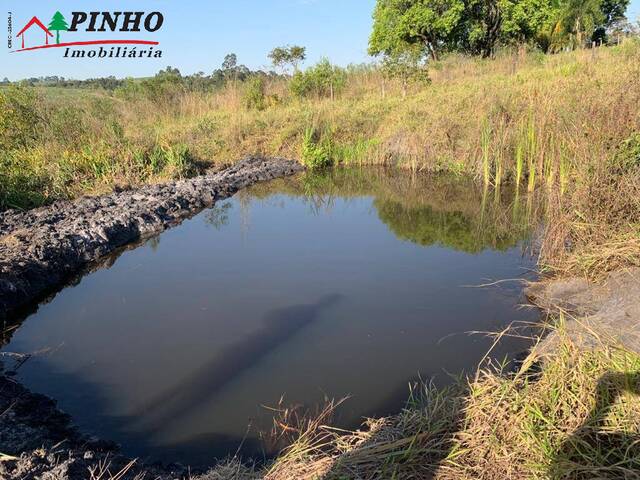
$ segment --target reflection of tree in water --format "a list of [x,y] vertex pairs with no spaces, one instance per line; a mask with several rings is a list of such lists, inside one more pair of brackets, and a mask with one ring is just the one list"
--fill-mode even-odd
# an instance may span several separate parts
[[495,223],[490,221],[483,222],[480,218],[474,218],[457,211],[450,212],[444,211],[439,211],[428,205],[413,207],[405,206],[396,201],[376,199],[374,203],[380,218],[398,238],[416,243],[423,246],[438,245],[469,253],[477,253],[485,249],[505,250],[514,246],[527,236],[519,229],[499,229]]
[[372,197],[380,219],[397,237],[423,246],[438,245],[470,253],[477,253],[486,249],[505,250],[528,238],[538,215],[537,207],[532,196],[519,197],[507,188],[492,190],[484,189],[472,180],[448,175],[416,175],[402,170],[370,167],[366,168],[342,168],[316,172],[307,172],[294,178],[281,179],[252,187],[247,191],[251,198],[265,199],[274,194],[284,194],[304,198],[314,214],[331,210],[338,199],[345,202],[352,198]]
[[154,253],[158,250],[160,243],[160,235],[156,235],[146,240],[146,245],[149,246]]
[[229,220],[228,212],[232,207],[232,202],[226,202],[219,205],[217,204],[210,208],[206,213],[204,218],[206,223],[212,226],[217,230],[219,230],[223,227],[227,225]]

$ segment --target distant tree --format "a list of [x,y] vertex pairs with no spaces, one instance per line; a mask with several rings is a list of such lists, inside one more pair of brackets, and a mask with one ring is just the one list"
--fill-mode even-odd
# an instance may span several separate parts
[[306,47],[298,46],[294,45],[294,46],[289,47],[289,61],[295,71],[297,71],[299,64],[305,60],[306,56]]
[[225,70],[232,70],[236,68],[237,64],[237,57],[235,53],[230,53],[225,56],[222,65],[222,69]]
[[323,57],[317,64],[309,68],[305,72],[300,71],[296,72],[293,77],[290,84],[290,90],[295,96],[302,97],[306,97],[314,94],[319,98],[324,96],[333,99],[338,92],[343,88],[346,82],[346,73],[344,69],[330,63],[328,59]]
[[271,61],[274,67],[283,71],[286,71],[287,66],[291,65],[295,74],[298,70],[299,64],[306,59],[306,47],[294,46],[275,47],[268,55],[268,57]]
[[63,15],[57,10],[53,16],[51,21],[48,27],[49,30],[56,31],[56,43],[59,44],[60,42],[60,31],[68,31],[68,25]]

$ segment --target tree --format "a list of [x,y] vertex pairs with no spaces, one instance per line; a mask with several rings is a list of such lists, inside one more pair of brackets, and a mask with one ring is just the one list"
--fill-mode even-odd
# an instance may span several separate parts
[[285,71],[288,65],[292,66],[294,73],[298,71],[298,66],[306,57],[306,47],[294,46],[275,47],[268,55],[269,58],[275,68]]
[[599,24],[600,26],[604,21],[604,16],[601,9],[602,0],[568,0],[563,11],[561,23],[564,31],[569,35],[570,40],[574,41],[574,47],[578,47],[583,46],[585,39],[591,37]]
[[232,70],[236,68],[237,64],[237,57],[235,53],[232,53],[225,55],[222,65],[222,69],[225,70]]
[[557,23],[561,10],[559,3],[548,0],[499,0],[502,18],[500,38],[500,42],[504,44],[520,44],[530,42],[535,44],[544,51],[548,50],[552,40],[551,38],[554,28]]
[[575,46],[582,45],[589,39],[603,39],[607,31],[624,20],[624,13],[631,0],[377,0],[373,16],[373,28],[369,41],[369,54],[397,59],[415,48],[421,49],[424,56],[429,55],[432,60],[437,60],[440,54],[449,51],[455,51],[488,57],[492,55],[499,44],[511,44],[534,43],[545,51],[559,49],[569,45]]
[[63,15],[57,10],[53,16],[51,21],[48,27],[49,30],[56,31],[56,43],[59,44],[60,42],[60,31],[68,31],[68,25]]
[[593,34],[593,41],[605,42],[607,39],[607,33],[625,22],[626,18],[625,13],[631,0],[602,0],[601,4],[601,8],[603,23],[596,28]]
[[434,60],[437,60],[441,51],[450,49],[456,44],[457,34],[460,29],[465,11],[465,2],[461,0],[378,0],[373,15],[373,30],[369,40],[369,53],[375,56],[380,55],[397,55],[410,48],[418,46]]
[[425,82],[429,82],[428,70],[422,61],[422,55],[420,55],[419,49],[414,49],[413,51],[409,50],[399,53],[385,56],[382,63],[382,71],[385,77],[396,78],[400,79],[402,87],[402,91],[403,97],[406,97],[409,83]]
[[290,84],[290,90],[295,96],[302,97],[308,96],[315,93],[318,98],[325,96],[334,99],[336,93],[340,91],[344,86],[346,82],[346,74],[345,70],[337,66],[331,64],[329,60],[323,57],[317,64],[309,68],[303,72],[299,71],[294,74]]

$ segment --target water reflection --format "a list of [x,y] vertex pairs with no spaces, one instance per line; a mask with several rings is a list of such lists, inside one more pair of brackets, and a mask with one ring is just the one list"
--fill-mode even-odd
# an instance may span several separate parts
[[311,212],[317,214],[323,211],[331,211],[336,200],[352,197],[372,196],[374,207],[379,217],[399,239],[409,241],[424,246],[437,245],[469,253],[478,253],[486,249],[504,251],[527,239],[539,216],[539,212],[533,210],[533,196],[521,196],[517,191],[504,188],[489,190],[470,180],[441,175],[423,176],[384,169],[359,168],[315,172],[306,172],[298,180],[284,179],[253,187],[240,194],[249,198],[266,199],[278,191],[306,199]]
[[[214,456],[233,454],[242,443],[244,454],[261,453],[260,431],[272,425],[266,406],[276,406],[284,395],[287,402],[311,407],[325,398],[350,397],[338,414],[340,426],[357,427],[363,415],[380,415],[399,408],[407,396],[407,382],[419,376],[447,380],[447,373],[473,369],[492,341],[465,334],[470,331],[496,331],[515,320],[533,320],[535,313],[517,309],[523,300],[519,288],[470,289],[463,286],[524,276],[534,262],[522,250],[536,215],[537,203],[530,197],[480,190],[473,182],[447,177],[427,177],[395,171],[354,169],[304,175],[255,186],[143,244],[111,256],[37,309],[13,334],[4,350],[24,353],[60,346],[49,354],[28,360],[18,371],[19,379],[33,390],[51,395],[86,432],[120,442],[128,455],[197,464],[211,463]],[[496,357],[524,349],[525,343],[515,338],[495,350]]]

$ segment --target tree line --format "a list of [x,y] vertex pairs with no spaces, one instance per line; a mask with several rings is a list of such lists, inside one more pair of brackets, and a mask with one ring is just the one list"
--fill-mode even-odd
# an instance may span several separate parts
[[498,46],[530,44],[546,53],[587,46],[594,42],[601,44],[610,41],[611,37],[631,29],[624,16],[630,0],[377,0],[373,16],[373,28],[369,41],[369,53],[374,56],[381,56],[390,62],[415,63],[424,58],[436,60],[446,52],[459,52],[486,57],[493,55]]

